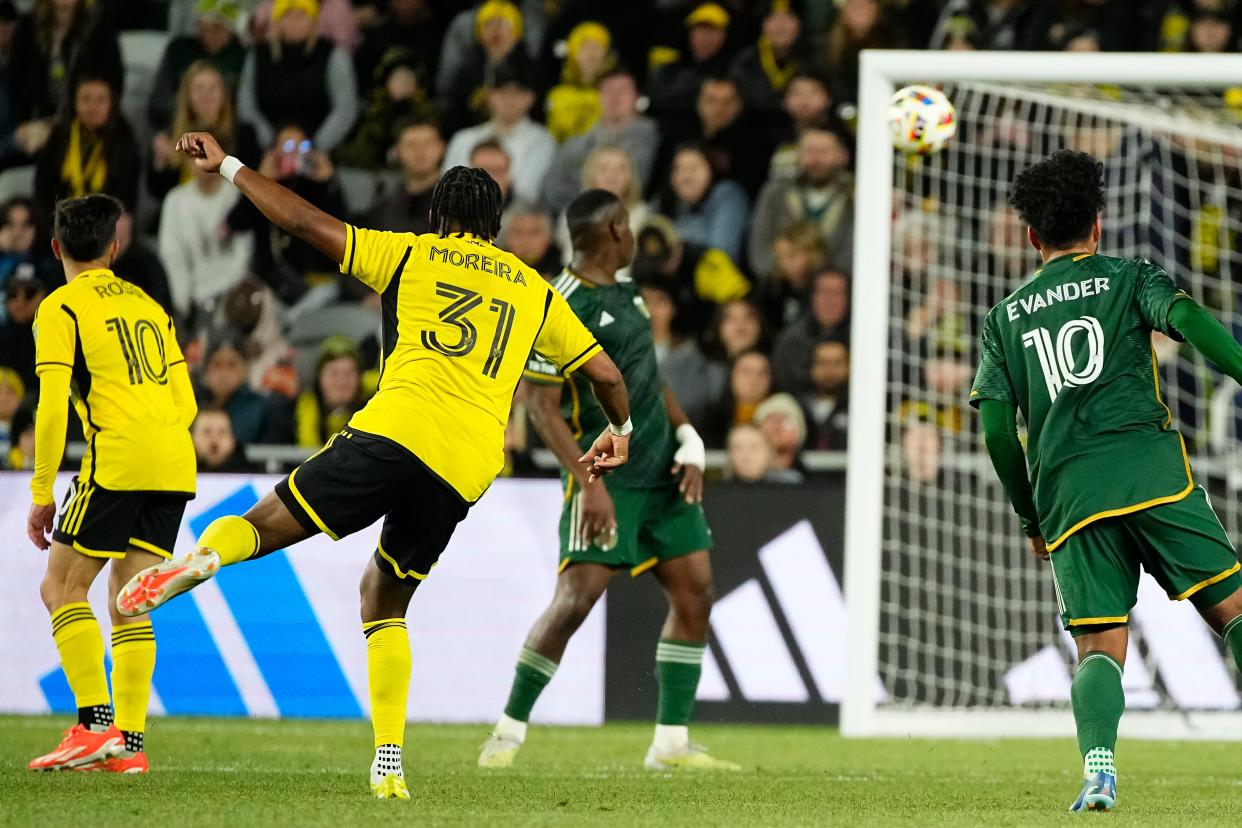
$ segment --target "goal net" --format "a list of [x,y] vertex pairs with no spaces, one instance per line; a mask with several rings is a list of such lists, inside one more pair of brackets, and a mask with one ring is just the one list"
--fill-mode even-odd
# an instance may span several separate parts
[[[983,451],[976,416],[966,403],[977,359],[978,335],[987,310],[1031,275],[1040,262],[1006,200],[1010,182],[1021,169],[1062,147],[1089,152],[1103,161],[1107,196],[1100,251],[1121,257],[1143,256],[1164,267],[1190,295],[1214,311],[1226,326],[1242,332],[1242,90],[1228,88],[1218,79],[1242,77],[1234,58],[1136,55],[1123,67],[1114,56],[867,54],[861,96],[857,261],[846,577],[854,657],[842,724],[848,734],[1047,735],[1071,732],[1069,689],[1076,657],[1071,639],[1061,628],[1049,568],[1030,556],[1017,521]],[[1131,640],[1124,679],[1128,710],[1123,729],[1154,736],[1242,736],[1242,694],[1232,660],[1187,602],[1172,603],[1146,574],[1131,619]],[[1237,454],[1242,408],[1240,389],[1189,348],[1157,335],[1163,395],[1186,439],[1199,483],[1205,486],[1235,543],[1242,540]],[[921,160],[896,154],[883,133],[883,109],[892,90],[911,81],[940,85],[958,109],[958,134],[942,153]]]

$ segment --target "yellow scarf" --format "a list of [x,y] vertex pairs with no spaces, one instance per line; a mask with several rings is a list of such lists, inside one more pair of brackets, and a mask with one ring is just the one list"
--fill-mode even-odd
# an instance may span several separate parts
[[766,37],[760,37],[758,44],[758,54],[761,67],[766,75],[773,90],[782,92],[791,78],[798,70],[797,60],[790,59],[784,68],[779,66],[772,45]]
[[103,190],[107,176],[107,163],[104,157],[103,142],[97,138],[88,135],[89,150],[85,159],[83,157],[83,131],[80,123],[76,118],[71,124],[68,148],[61,169],[61,181],[67,185],[66,197],[78,197],[91,193],[97,193]]

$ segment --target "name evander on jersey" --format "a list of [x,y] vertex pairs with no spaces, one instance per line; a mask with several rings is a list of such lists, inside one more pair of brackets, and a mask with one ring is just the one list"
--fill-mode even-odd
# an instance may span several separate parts
[[440,263],[489,273],[516,284],[527,285],[523,272],[519,269],[514,269],[507,263],[484,254],[462,252],[454,249],[442,248],[433,245],[430,247],[428,260]]
[[1061,284],[1013,301],[1006,303],[1006,312],[1009,321],[1016,321],[1023,315],[1031,315],[1058,303],[1077,300],[1110,291],[1109,279],[1105,277],[1096,277],[1089,279]]

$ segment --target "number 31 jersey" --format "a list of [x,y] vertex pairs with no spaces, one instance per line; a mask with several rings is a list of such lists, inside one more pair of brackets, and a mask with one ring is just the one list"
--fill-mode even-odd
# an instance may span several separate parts
[[50,293],[40,305],[35,319],[36,370],[40,375],[57,370],[71,372],[71,398],[82,422],[88,448],[81,465],[80,479],[108,490],[195,493],[196,460],[192,442],[175,401],[169,379],[169,368],[185,361],[178,346],[172,321],[162,307],[139,288],[104,269],[84,271],[72,281]]
[[1163,270],[1147,261],[1083,254],[1055,258],[989,312],[982,331],[980,363],[970,399],[972,406],[991,398],[1020,408],[1028,428],[1027,460],[1041,529],[1050,551],[1090,522],[1182,499],[1195,487],[1183,440],[1162,400],[1151,334],[1155,330],[1181,341],[1167,319],[1173,303],[1186,297]]
[[347,244],[340,269],[380,293],[382,313],[381,374],[377,393],[348,423],[353,429],[388,439],[408,450],[468,502],[477,501],[503,467],[503,440],[513,395],[532,349],[543,355],[565,375],[579,367],[602,349],[548,282],[514,256],[471,234],[446,236],[382,232],[347,226]]

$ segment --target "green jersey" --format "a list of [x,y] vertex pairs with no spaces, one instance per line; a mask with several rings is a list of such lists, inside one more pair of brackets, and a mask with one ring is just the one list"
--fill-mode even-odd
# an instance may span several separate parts
[[[567,269],[553,281],[553,286],[566,300],[578,318],[593,335],[622,373],[626,384],[634,429],[631,439],[633,449],[629,461],[607,477],[609,487],[644,488],[666,485],[673,481],[671,470],[676,445],[664,398],[664,386],[657,363],[649,314],[639,292],[631,281],[619,281],[612,285],[596,285],[583,280]],[[553,364],[533,352],[523,376],[530,382],[563,384],[561,411],[584,453],[608,424],[606,415],[594,397],[589,380],[577,372],[564,379]]]
[[1162,269],[1146,261],[1086,254],[1057,257],[989,312],[982,331],[980,362],[970,399],[973,406],[986,398],[1013,404],[1023,413],[1028,428],[1027,459],[1040,528],[1051,551],[1077,530],[1098,519],[1124,514],[1184,498],[1195,486],[1184,444],[1161,397],[1151,331],[1182,339],[1167,321],[1172,304],[1185,296]]

